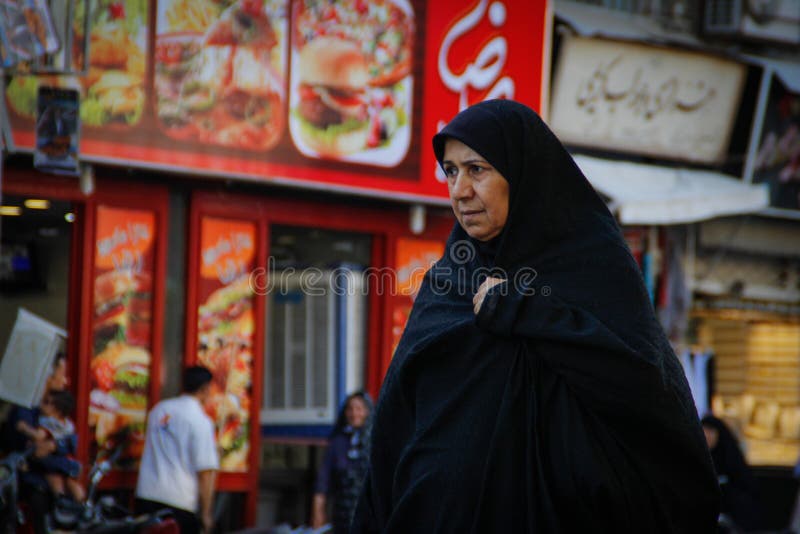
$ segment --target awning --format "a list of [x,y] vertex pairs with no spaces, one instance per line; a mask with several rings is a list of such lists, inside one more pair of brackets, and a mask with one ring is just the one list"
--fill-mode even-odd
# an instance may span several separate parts
[[721,173],[681,168],[673,168],[604,159],[574,154],[575,161],[596,190],[610,199],[609,206],[622,224],[677,224],[697,222],[721,216],[756,212],[767,207],[769,203],[769,192],[766,184],[753,185],[744,183],[738,179]]
[[775,74],[790,91],[796,93],[800,93],[800,62],[793,62],[749,55],[744,55],[745,58],[767,69],[772,70]]
[[652,18],[597,6],[566,0],[558,0],[554,2],[555,16],[564,22],[580,35],[588,37],[603,37],[615,39],[656,43],[673,43],[696,48],[703,48],[702,42],[694,36],[688,33],[665,28]]

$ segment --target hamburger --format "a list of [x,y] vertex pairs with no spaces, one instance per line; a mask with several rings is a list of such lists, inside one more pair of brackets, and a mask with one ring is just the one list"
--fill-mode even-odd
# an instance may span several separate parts
[[150,341],[151,299],[151,283],[149,275],[142,273],[136,273],[127,269],[119,269],[102,274],[95,279],[94,294],[95,317],[94,322],[94,353],[98,354],[104,351],[109,343],[114,340],[137,346],[148,346]]
[[338,157],[363,150],[366,146],[370,125],[366,90],[370,77],[367,60],[356,44],[338,38],[320,37],[307,43],[302,49],[298,58],[298,74],[299,84],[297,88],[298,104],[296,114],[300,126],[298,134],[303,142],[311,149],[324,156]]
[[[144,412],[147,406],[149,379],[150,353],[144,349],[112,341],[102,353],[94,357],[91,363],[92,382],[95,390],[99,390],[102,394],[92,393],[98,406],[102,398],[106,405],[118,406],[120,410],[132,410]],[[104,398],[111,397],[114,401]]]
[[253,292],[249,282],[249,277],[244,275],[229,284],[213,292],[199,309],[198,328],[201,333],[215,332],[223,337],[232,332],[238,320],[252,321],[251,309]]

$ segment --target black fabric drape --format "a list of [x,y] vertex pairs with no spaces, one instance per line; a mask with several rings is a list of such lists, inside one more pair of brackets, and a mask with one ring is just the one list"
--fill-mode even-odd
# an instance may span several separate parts
[[[657,322],[639,272],[610,213],[548,127],[529,108],[509,101],[488,101],[459,113],[434,140],[434,151],[441,162],[446,137],[457,138],[487,159],[510,182],[509,217],[488,261],[485,248],[455,225],[443,256],[427,274],[382,387],[376,411],[369,471],[351,532],[667,532],[714,532],[718,509],[718,485],[683,372]],[[490,268],[501,271],[508,282],[491,289],[477,317],[473,313],[472,298]]]

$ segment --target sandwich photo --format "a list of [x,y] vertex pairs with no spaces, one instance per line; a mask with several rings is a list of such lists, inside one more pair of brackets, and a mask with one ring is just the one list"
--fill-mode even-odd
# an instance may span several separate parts
[[[157,97],[157,114],[162,130],[171,138],[244,149],[259,150],[269,149],[279,142],[285,126],[285,64],[283,39],[286,23],[285,14],[269,8],[274,2],[265,4],[264,0],[238,0],[212,18],[207,15],[195,20],[208,22],[208,26],[200,28],[197,23],[190,25],[196,31],[186,31],[187,25],[170,16],[175,10],[175,2],[168,2],[159,14],[156,44],[155,82]],[[211,4],[204,4],[206,9],[212,9]]]
[[[237,329],[249,329],[252,333],[252,313],[251,313],[253,293],[248,276],[244,275],[211,293],[204,303],[199,307],[198,328],[200,333],[213,333],[221,337],[233,332]],[[238,322],[241,318],[242,324]]]
[[150,343],[151,301],[152,282],[148,274],[135,272],[129,269],[116,269],[102,274],[95,279],[94,290],[94,302],[95,312],[93,324],[94,338],[94,354],[102,353],[111,341],[125,342],[130,345],[147,347]]
[[105,393],[117,401],[110,404],[118,406],[120,410],[133,410],[144,411],[147,406],[149,381],[149,370],[151,358],[148,351],[140,347],[135,347],[116,342],[111,342],[104,351],[93,358],[90,365],[93,388]]
[[[87,75],[80,79],[84,92],[81,107],[81,120],[84,125],[100,127],[113,124],[123,126],[139,124],[145,105],[144,79],[145,75],[145,53],[147,38],[147,24],[148,0],[97,0],[90,13],[89,50]],[[75,42],[84,42],[83,19],[86,14],[83,9],[77,9],[74,25]],[[85,60],[80,47],[75,47],[74,60],[77,65],[82,65]]]
[[321,155],[338,156],[359,151],[365,149],[370,125],[366,92],[369,76],[366,58],[355,43],[336,38],[321,37],[307,44],[299,54],[297,75],[299,79],[297,117],[300,125],[299,134],[301,139],[307,146]]
[[407,0],[378,0],[367,2],[359,0],[300,0],[293,3],[292,46],[292,77],[290,81],[290,132],[296,148],[306,156],[391,167],[400,163],[407,153],[410,143],[410,124],[413,84],[411,72],[415,29],[413,10]]
[[99,447],[123,429],[126,433],[127,446],[123,456],[127,458],[136,459],[140,457],[143,443],[150,377],[150,368],[151,356],[145,349],[114,341],[109,343],[105,350],[92,359],[90,365],[90,385],[89,426],[93,432],[95,441]]

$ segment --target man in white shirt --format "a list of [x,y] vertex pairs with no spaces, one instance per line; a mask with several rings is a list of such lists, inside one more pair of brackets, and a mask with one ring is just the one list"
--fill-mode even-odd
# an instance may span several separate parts
[[202,407],[209,395],[212,378],[210,371],[204,367],[196,366],[185,370],[183,378],[183,392],[181,396],[161,401],[153,407],[148,416],[145,446],[140,465],[136,492],[138,512],[147,513],[166,508],[171,510],[183,533],[200,531],[201,527],[208,533],[212,530],[213,522],[212,508],[216,478],[219,462],[213,423]]

